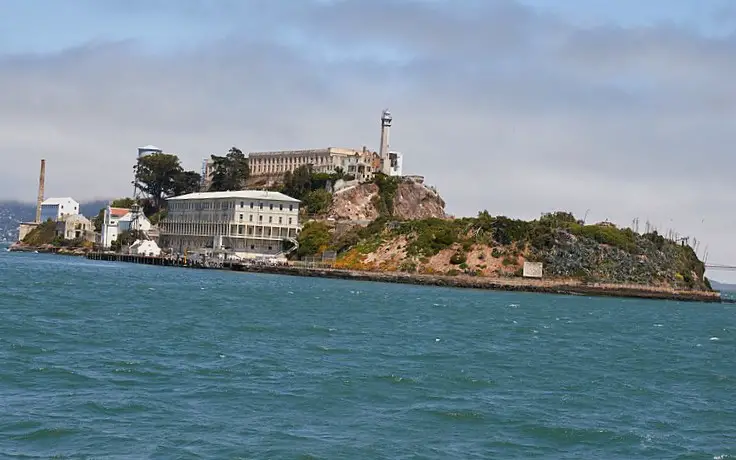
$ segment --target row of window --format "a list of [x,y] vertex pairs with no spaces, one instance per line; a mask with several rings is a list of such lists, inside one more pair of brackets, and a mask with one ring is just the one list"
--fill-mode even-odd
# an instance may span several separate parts
[[[235,201],[197,201],[193,202],[189,201],[179,202],[174,201],[169,204],[169,210],[208,210],[212,209],[221,210],[233,209],[237,207]],[[286,207],[282,202],[275,206],[274,203],[268,203],[268,209],[273,210],[277,205],[279,210],[283,211]],[[262,210],[264,209],[264,202],[258,202],[258,208]],[[255,209],[255,202],[251,201],[249,204],[250,209]],[[294,205],[289,203],[288,208],[289,212],[294,210]],[[245,201],[240,201],[240,208],[245,208],[246,206]]]
[[[258,222],[261,223],[263,222],[263,215],[259,215],[258,218]],[[244,215],[243,214],[239,214],[239,220],[241,223],[244,219]],[[278,224],[282,224],[283,223],[283,219],[280,215],[278,218]],[[268,223],[273,223],[273,216],[269,216],[268,219]],[[293,220],[290,216],[288,219],[288,225],[292,225]],[[253,222],[253,214],[249,214],[249,222]]]
[[[258,205],[260,210],[264,210],[264,206],[263,202],[259,202]],[[281,202],[278,206],[278,210],[282,211],[284,210],[284,206]],[[294,209],[293,204],[289,204],[288,207],[289,211],[293,211]],[[273,203],[269,203],[269,210],[274,210],[274,205]],[[244,208],[245,206],[245,202],[241,200],[240,204],[240,208]],[[250,209],[254,209],[254,202],[249,202]]]

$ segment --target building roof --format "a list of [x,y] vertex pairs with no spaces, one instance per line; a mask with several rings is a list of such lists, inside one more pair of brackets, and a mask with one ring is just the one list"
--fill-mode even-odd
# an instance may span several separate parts
[[301,201],[279,192],[260,190],[243,190],[241,191],[206,192],[193,193],[176,197],[169,198],[168,201],[189,200],[222,199],[244,199],[267,200],[281,201],[297,203]]
[[69,197],[57,197],[53,198],[49,198],[43,201],[41,205],[58,205],[65,204],[71,201],[78,204],[73,198]]
[[110,207],[110,215],[114,217],[122,217],[131,211],[129,209],[123,208]]

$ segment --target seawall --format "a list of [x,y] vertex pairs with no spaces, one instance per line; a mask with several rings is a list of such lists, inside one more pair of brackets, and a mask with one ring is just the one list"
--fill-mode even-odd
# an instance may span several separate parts
[[506,291],[594,296],[621,297],[715,303],[719,303],[723,301],[719,292],[669,289],[655,286],[602,284],[587,284],[574,280],[542,280],[511,278],[490,278],[459,275],[455,276],[409,274],[394,272],[374,272],[287,265],[227,263],[215,266],[177,259],[167,259],[155,257],[101,253],[92,253],[87,255],[88,259],[195,268],[212,268],[245,272],[307,277],[313,277],[407,284]]

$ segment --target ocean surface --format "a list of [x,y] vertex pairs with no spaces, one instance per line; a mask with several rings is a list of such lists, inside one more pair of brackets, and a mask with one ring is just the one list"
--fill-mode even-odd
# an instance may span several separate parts
[[154,267],[89,261],[73,257],[0,252],[0,458],[323,459],[736,459],[736,307],[722,305],[505,293]]

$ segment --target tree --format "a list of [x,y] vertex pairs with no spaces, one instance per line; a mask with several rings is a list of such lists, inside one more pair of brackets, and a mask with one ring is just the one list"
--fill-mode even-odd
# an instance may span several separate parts
[[200,190],[201,182],[201,175],[193,171],[182,171],[174,177],[173,190],[172,188],[173,196],[178,196],[196,192]]
[[176,155],[161,153],[156,153],[144,156],[138,158],[138,162],[134,168],[136,173],[136,186],[141,190],[150,196],[155,207],[159,209],[163,206],[165,198],[174,194],[176,188],[175,184],[177,179],[183,171],[179,159]]
[[297,239],[299,243],[299,247],[296,254],[300,257],[317,254],[323,252],[329,245],[331,238],[328,226],[323,222],[312,221],[305,224]]
[[225,156],[210,155],[213,162],[213,173],[209,191],[215,191],[242,190],[249,176],[249,166],[247,157],[237,147],[232,147]]
[[301,165],[292,172],[287,171],[284,176],[284,193],[292,197],[302,200],[312,189],[312,178],[313,174],[311,165]]
[[151,201],[147,215],[154,213],[163,208],[167,197],[199,191],[201,176],[193,171],[184,171],[177,156],[172,154],[156,153],[140,157],[134,169],[136,173],[136,184],[138,188],[149,196]]

